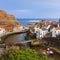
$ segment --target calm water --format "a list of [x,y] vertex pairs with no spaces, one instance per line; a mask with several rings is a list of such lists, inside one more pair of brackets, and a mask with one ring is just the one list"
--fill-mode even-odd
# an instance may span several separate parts
[[12,35],[8,37],[7,37],[6,41],[7,41],[11,40],[9,41],[20,42],[25,41],[26,33],[22,33],[24,34],[18,34]]
[[[26,41],[25,37],[26,39],[26,33],[22,33],[24,34],[17,34],[9,36],[5,41],[7,42],[10,41],[17,42],[21,42]],[[29,44],[27,43],[25,43],[25,47],[29,48]]]

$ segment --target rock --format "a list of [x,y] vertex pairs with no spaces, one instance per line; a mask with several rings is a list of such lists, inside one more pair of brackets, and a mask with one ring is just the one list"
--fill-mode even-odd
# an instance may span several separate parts
[[0,11],[0,25],[15,25],[19,24],[15,17],[12,15],[6,13],[5,11],[1,10]]

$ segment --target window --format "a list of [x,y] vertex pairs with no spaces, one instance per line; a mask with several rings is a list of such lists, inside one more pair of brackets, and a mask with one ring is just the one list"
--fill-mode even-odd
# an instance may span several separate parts
[[53,32],[56,33],[56,31]]

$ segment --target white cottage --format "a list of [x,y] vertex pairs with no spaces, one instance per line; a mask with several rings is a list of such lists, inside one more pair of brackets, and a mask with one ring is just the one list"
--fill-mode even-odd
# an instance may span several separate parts
[[34,28],[36,34],[37,30],[38,32],[40,28],[36,26]]
[[57,37],[55,36],[60,35],[60,27],[56,27],[51,30],[52,33],[52,37]]
[[1,34],[5,33],[5,29],[4,28],[0,28],[0,34]]
[[24,26],[20,26],[20,31],[21,31],[25,29]]
[[48,32],[48,30],[44,28],[39,29],[36,33],[36,38],[40,39],[41,38],[45,37],[45,36]]

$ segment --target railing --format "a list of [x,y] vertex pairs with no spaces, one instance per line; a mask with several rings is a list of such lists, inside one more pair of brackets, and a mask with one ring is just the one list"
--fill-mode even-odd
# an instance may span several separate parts
[[50,47],[50,48],[60,54],[60,49],[54,47]]
[[38,40],[36,39],[31,39],[31,40],[20,42],[15,42],[18,43],[27,43],[32,42]]

